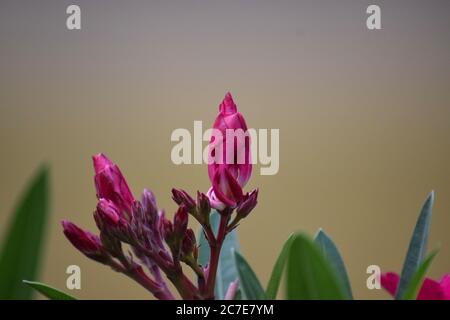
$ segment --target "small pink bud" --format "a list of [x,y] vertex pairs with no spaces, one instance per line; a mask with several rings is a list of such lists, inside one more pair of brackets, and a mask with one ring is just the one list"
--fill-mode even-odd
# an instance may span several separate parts
[[156,214],[157,212],[157,206],[155,197],[152,191],[148,190],[149,189],[144,189],[144,190],[141,197],[141,202],[146,211],[154,211]]
[[244,200],[240,203],[236,210],[236,212],[240,219],[247,217],[250,212],[254,209],[257,204],[258,190],[259,189],[256,189],[248,193],[244,196]]
[[208,196],[203,193],[199,192],[197,192],[197,199],[196,204],[198,213],[202,216],[209,216],[211,209],[211,205]]
[[121,211],[125,211],[126,213],[131,214],[131,208],[134,198],[119,168],[104,155],[102,153],[97,155],[93,156],[93,162],[95,173],[94,179],[97,192],[97,198],[99,199],[103,198],[112,201]]
[[111,201],[106,199],[100,199],[97,205],[97,209],[94,215],[95,220],[99,229],[105,231],[112,230],[117,227],[118,227],[121,220],[119,211],[115,204]]
[[156,225],[158,221],[158,210],[156,202],[156,200],[153,193],[149,190],[148,189],[144,189],[144,190],[141,197],[142,211],[144,215],[145,220],[149,222],[149,223],[152,227],[156,227]]
[[179,205],[184,205],[189,212],[190,212],[195,208],[196,204],[195,202],[189,194],[185,191],[181,189],[177,189],[173,188],[172,191],[172,199]]
[[102,255],[102,249],[101,242],[99,237],[81,229],[74,224],[63,219],[62,224],[64,233],[67,238],[72,244],[75,247],[81,252],[87,256],[94,259]]
[[184,236],[185,233],[187,228],[188,222],[188,213],[186,208],[184,205],[180,205],[178,209],[176,213],[175,212],[173,227],[174,225],[174,232],[175,232],[177,236]]
[[163,232],[163,236],[166,241],[167,242],[171,242],[173,238],[174,233],[174,229],[173,225],[171,221],[164,218],[161,222]]
[[[182,254],[185,255],[189,255],[194,252],[196,251],[196,241],[195,234],[192,229],[191,230],[190,228],[186,230],[182,243]],[[194,258],[196,258],[195,255],[194,253]]]

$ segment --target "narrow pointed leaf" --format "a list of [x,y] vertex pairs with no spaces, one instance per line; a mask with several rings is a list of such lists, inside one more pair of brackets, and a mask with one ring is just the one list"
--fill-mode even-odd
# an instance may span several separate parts
[[348,299],[353,299],[352,292],[349,280],[344,263],[338,250],[334,243],[322,229],[320,229],[315,237],[314,241],[318,246],[322,254],[332,267],[334,270],[340,282],[345,294]]
[[428,196],[422,208],[415,226],[404,262],[397,291],[394,299],[400,299],[404,294],[407,287],[408,287],[411,280],[425,256],[429,230],[429,226],[432,212],[432,208],[434,200],[434,192],[431,192]]
[[[222,245],[216,277],[215,294],[216,299],[224,299],[227,290],[231,282],[235,281],[237,278],[237,273],[232,252],[232,250],[239,252],[239,245],[237,237],[236,230],[232,230],[226,237]],[[199,264],[204,266],[209,263],[210,251],[209,245],[204,235],[202,230],[200,230],[199,239]],[[220,220],[220,214],[214,210],[210,216],[210,221],[214,234],[217,235],[218,228]]]
[[285,242],[280,252],[272,270],[271,276],[266,290],[266,295],[267,299],[276,299],[284,269],[286,264],[288,253],[293,240],[295,236],[292,233]]
[[408,286],[405,291],[404,295],[402,296],[402,300],[415,300],[422,284],[426,274],[432,262],[438,251],[439,250],[434,250],[424,259],[411,279]]
[[293,241],[289,252],[287,264],[286,283],[287,299],[292,300],[344,300],[346,297],[333,269],[325,259],[315,244],[306,236],[302,234],[297,234]]
[[23,285],[22,279],[32,279],[37,278],[38,269],[40,265],[41,256],[44,238],[44,229],[47,219],[49,203],[49,178],[48,169],[44,167],[38,171],[26,189],[17,205],[13,216],[5,237],[2,244],[2,248],[0,252],[0,299],[30,299],[32,295],[33,291],[30,287]]
[[77,300],[76,298],[54,288],[43,283],[24,280],[23,279],[23,283],[27,285],[32,288],[33,288],[46,297],[51,300]]
[[243,301],[244,300],[265,300],[266,298],[265,293],[260,283],[255,274],[249,265],[246,261],[238,252],[234,252],[234,256],[239,279],[239,282]]

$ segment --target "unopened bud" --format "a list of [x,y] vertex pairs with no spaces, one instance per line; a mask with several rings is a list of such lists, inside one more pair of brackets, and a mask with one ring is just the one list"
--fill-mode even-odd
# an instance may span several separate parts
[[[193,230],[189,228],[189,229],[186,230],[183,240],[182,245],[182,254],[185,255],[189,255],[196,252],[196,241],[195,234]],[[195,260],[196,260],[195,254],[194,256]]]
[[199,192],[197,192],[197,211],[200,218],[205,222],[207,222],[209,218],[209,216],[211,209],[211,205],[208,196],[203,193]]
[[186,207],[182,204],[178,209],[176,213],[175,213],[173,226],[174,232],[175,233],[177,237],[183,237],[186,231],[188,223],[188,213]]
[[98,202],[96,211],[94,213],[94,218],[99,229],[108,233],[112,232],[118,227],[121,220],[119,210],[113,202],[102,198]]
[[241,203],[237,208],[236,210],[237,216],[241,219],[247,217],[250,212],[254,209],[257,204],[258,190],[257,188],[244,196],[244,200]]
[[172,242],[173,242],[174,233],[174,229],[173,225],[171,221],[164,218],[161,222],[163,236],[165,240],[168,244]]
[[172,191],[172,198],[179,206],[184,205],[188,212],[192,212],[195,209],[196,205],[195,201],[192,198],[187,192],[181,189],[177,189],[173,188]]
[[158,210],[155,197],[153,193],[149,190],[148,189],[144,189],[144,190],[141,197],[141,201],[143,209],[148,221],[154,221],[156,218],[157,220]]
[[102,250],[102,246],[99,237],[81,229],[74,224],[63,219],[62,224],[64,233],[67,238],[72,244],[76,248],[85,255],[90,258],[101,262],[105,256]]

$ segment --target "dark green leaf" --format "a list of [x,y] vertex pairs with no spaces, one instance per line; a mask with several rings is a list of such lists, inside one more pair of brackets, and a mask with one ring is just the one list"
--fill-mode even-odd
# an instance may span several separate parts
[[438,251],[439,250],[434,250],[424,259],[411,279],[408,286],[405,291],[404,295],[402,297],[403,300],[415,300],[427,272],[427,271]]
[[287,274],[286,279],[287,299],[292,300],[342,300],[346,298],[332,267],[327,262],[315,244],[306,236],[302,234],[297,234],[292,242],[288,257],[287,266]]
[[283,272],[285,267],[288,254],[290,247],[295,236],[292,233],[285,242],[272,270],[271,276],[267,287],[266,292],[267,299],[276,299]]
[[337,276],[339,281],[341,282],[341,286],[344,290],[347,299],[353,299],[350,283],[348,277],[344,263],[338,250],[334,243],[322,229],[320,229],[317,234],[314,241],[318,246],[322,254],[334,270]]
[[247,300],[266,300],[265,293],[260,283],[255,274],[249,265],[245,260],[238,252],[234,252],[236,267],[238,274],[240,289],[241,289],[242,299]]
[[429,227],[434,199],[434,192],[431,192],[428,196],[423,206],[419,216],[412,236],[409,245],[406,257],[405,258],[395,299],[400,299],[404,294],[406,289],[409,285],[411,279],[416,272],[423,259],[426,254],[426,249],[428,237]]
[[[234,230],[228,234],[223,242],[218,265],[216,278],[215,293],[216,299],[224,299],[227,290],[231,282],[237,280],[237,273],[234,262],[232,250],[239,252],[239,246],[236,231]],[[209,245],[205,238],[202,230],[200,230],[199,241],[200,248],[199,249],[199,257],[198,261],[200,265],[205,265],[209,262],[210,250]],[[210,216],[210,224],[216,236],[220,220],[220,214],[214,210]]]
[[76,300],[76,298],[69,295],[45,284],[38,282],[23,280],[23,284],[24,283],[33,288],[39,292],[43,295],[51,300]]
[[238,289],[235,294],[233,300],[238,301],[238,300],[242,300],[242,294],[240,289]]
[[3,247],[0,253],[0,299],[27,299],[31,298],[32,292],[31,288],[23,285],[22,279],[32,279],[37,278],[44,238],[44,229],[48,213],[49,199],[49,176],[48,169],[44,167],[38,171],[22,196],[16,208],[7,232],[3,242]]

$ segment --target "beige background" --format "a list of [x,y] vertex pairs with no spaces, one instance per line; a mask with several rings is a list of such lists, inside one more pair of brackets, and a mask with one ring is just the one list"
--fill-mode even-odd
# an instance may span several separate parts
[[206,166],[175,166],[170,160],[170,133],[176,128],[191,128],[195,119],[211,125],[224,92],[230,90],[251,128],[280,128],[280,172],[274,176],[253,175],[249,187],[260,187],[260,205],[238,229],[242,250],[265,285],[278,250],[289,233],[300,229],[312,234],[322,226],[337,243],[346,262],[356,298],[387,298],[382,291],[369,291],[365,286],[366,266],[377,263],[385,271],[400,271],[407,244],[421,204],[430,190],[436,190],[437,197],[431,229],[430,246],[441,245],[441,250],[431,269],[431,276],[436,278],[450,270],[450,9],[449,1],[376,1],[382,8],[382,31],[367,31],[365,8],[374,1],[120,1],[76,1],[82,9],[82,31],[68,31],[65,27],[67,1],[1,1],[0,5],[0,233],[4,229],[17,197],[31,175],[41,162],[49,163],[52,171],[52,213],[41,280],[61,288],[65,285],[65,269],[71,263],[82,267],[82,290],[73,294],[83,298],[148,298],[147,293],[137,285],[108,269],[88,260],[71,247],[62,235],[59,220],[67,218],[86,228],[95,229],[91,214],[95,205],[90,155],[103,151],[119,164],[136,196],[147,186],[155,192],[160,206],[170,213],[176,209],[168,193],[173,186],[186,188],[190,192],[208,189]]

